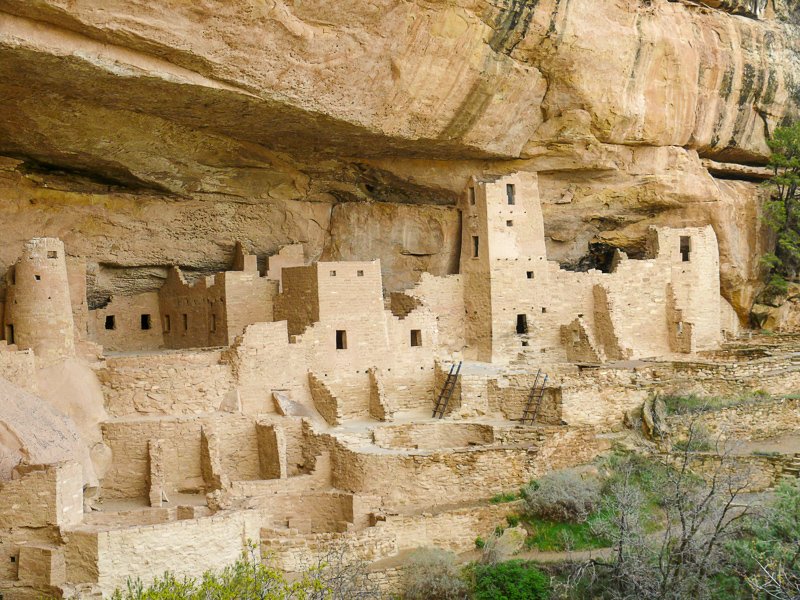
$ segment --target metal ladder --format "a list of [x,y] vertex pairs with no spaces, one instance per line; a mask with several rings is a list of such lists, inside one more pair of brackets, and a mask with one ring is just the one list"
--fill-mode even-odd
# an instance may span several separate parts
[[447,378],[436,401],[432,416],[433,418],[437,417],[441,419],[445,414],[450,400],[454,391],[456,383],[458,379],[462,363],[460,360],[457,364],[451,365]]
[[539,369],[537,372],[534,384],[529,394],[525,408],[521,420],[522,424],[534,424],[538,416],[542,401],[548,376]]

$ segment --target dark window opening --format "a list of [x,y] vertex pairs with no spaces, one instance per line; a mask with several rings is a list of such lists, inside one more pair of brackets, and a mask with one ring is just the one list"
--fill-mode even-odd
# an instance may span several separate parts
[[515,184],[507,184],[506,187],[507,201],[508,205],[515,205]]
[[336,330],[336,349],[339,350],[347,349],[347,336],[345,330]]
[[683,324],[682,322],[678,322],[676,325],[676,333],[679,335],[683,333]]
[[541,311],[543,314],[547,312],[547,308],[542,306]]
[[171,326],[170,315],[164,315],[163,322],[163,332],[165,333],[169,333],[171,329]]
[[40,281],[41,280],[41,276],[37,274],[35,275],[34,276],[36,281]]
[[5,330],[5,335],[7,343],[11,345],[15,343],[14,336],[14,328],[13,324],[7,324]]
[[211,333],[216,332],[216,315],[212,313],[211,318],[210,325],[210,329]]
[[422,347],[422,339],[421,330],[415,329],[410,331],[411,347]]
[[476,192],[474,187],[470,187],[469,190],[469,201],[470,205],[475,205],[476,203]]
[[506,226],[508,227],[512,227],[513,225],[513,220],[507,220],[506,222]]
[[479,237],[477,236],[472,236],[473,248],[473,258],[477,258],[479,255]]
[[152,326],[151,321],[151,314],[142,314],[140,317],[140,324],[141,330],[150,330]]
[[10,284],[15,286],[16,282],[16,276],[15,267],[10,268]]
[[11,556],[10,558],[10,562],[13,563],[17,562],[16,561],[16,556]]
[[331,269],[330,274],[331,277],[335,277],[336,275],[336,271]]
[[680,253],[682,258],[682,262],[690,262],[691,242],[691,236],[680,236]]
[[47,258],[50,259],[55,259],[59,256],[58,255],[57,251],[48,251],[47,254]]
[[518,314],[516,320],[516,333],[521,335],[528,333],[528,329],[527,316],[524,314]]
[[183,315],[182,313],[183,326],[184,332],[188,330],[188,314],[184,313]]
[[357,276],[359,277],[363,277],[364,275],[364,271],[362,270],[358,270],[357,272]]
[[534,279],[534,272],[532,271],[527,271],[526,273],[527,279]]
[[105,329],[108,330],[115,330],[116,328],[115,317],[114,315],[107,315],[105,318]]

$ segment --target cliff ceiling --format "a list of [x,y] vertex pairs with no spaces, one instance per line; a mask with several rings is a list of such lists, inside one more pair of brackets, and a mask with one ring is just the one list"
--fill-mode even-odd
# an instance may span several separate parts
[[61,236],[71,253],[89,258],[92,301],[157,286],[172,263],[203,273],[227,267],[237,238],[262,256],[289,242],[303,241],[310,258],[382,258],[389,289],[407,287],[425,270],[440,274],[457,270],[459,216],[452,207],[470,174],[539,171],[550,256],[575,269],[600,264],[611,246],[639,252],[649,224],[713,224],[721,243],[724,294],[744,316],[758,284],[757,257],[769,242],[758,221],[759,171],[767,156],[766,137],[775,126],[800,116],[800,4],[795,0],[710,0],[703,2],[656,0],[336,0],[0,0],[0,271],[15,260],[25,239],[39,235]]

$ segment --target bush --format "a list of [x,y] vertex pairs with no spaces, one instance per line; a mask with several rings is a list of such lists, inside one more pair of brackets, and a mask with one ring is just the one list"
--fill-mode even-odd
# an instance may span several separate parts
[[492,565],[475,565],[472,568],[474,600],[546,600],[549,596],[549,579],[544,574],[531,564],[518,560],[514,560]]
[[469,598],[469,589],[462,576],[462,571],[456,560],[456,555],[452,552],[431,548],[420,548],[410,556],[405,575],[404,596],[405,600],[465,600]]
[[575,471],[562,471],[547,475],[538,480],[533,482],[524,489],[526,512],[529,516],[560,522],[572,522],[577,523],[584,522],[597,507],[600,499],[600,482],[594,477],[581,478]]

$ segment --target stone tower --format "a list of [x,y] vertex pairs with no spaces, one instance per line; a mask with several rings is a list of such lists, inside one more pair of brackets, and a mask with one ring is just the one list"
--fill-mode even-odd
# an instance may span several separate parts
[[[462,202],[462,233],[461,272],[464,279],[467,345],[475,350],[475,358],[484,361],[503,361],[526,349],[518,340],[528,340],[527,322],[533,311],[532,305],[540,302],[537,298],[537,290],[544,289],[542,285],[547,279],[547,267],[542,214],[539,202],[537,174],[520,172],[512,175],[485,180],[472,179]],[[522,335],[517,335],[517,329],[525,329]]]
[[7,277],[7,293],[5,306],[4,327],[5,338],[8,343],[14,343],[21,349],[33,349],[38,359],[43,363],[56,361],[74,355],[74,328],[64,246],[60,240],[55,238],[34,238],[26,243],[21,257],[9,271]]

